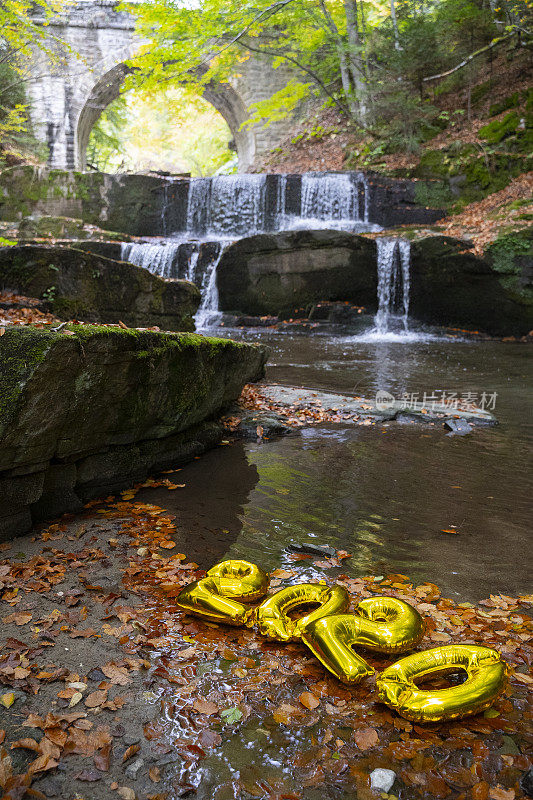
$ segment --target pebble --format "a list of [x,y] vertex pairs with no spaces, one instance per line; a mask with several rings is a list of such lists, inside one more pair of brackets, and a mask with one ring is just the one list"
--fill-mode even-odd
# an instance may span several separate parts
[[371,788],[380,791],[387,792],[392,788],[397,774],[392,770],[381,768],[377,768],[370,774]]
[[144,764],[144,760],[142,758],[138,758],[126,767],[124,772],[127,777],[131,779],[135,780],[139,771]]

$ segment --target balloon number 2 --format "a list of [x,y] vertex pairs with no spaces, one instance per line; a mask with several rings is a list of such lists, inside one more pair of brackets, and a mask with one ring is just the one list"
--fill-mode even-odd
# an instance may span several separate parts
[[[425,622],[417,610],[404,601],[390,597],[367,598],[358,603],[353,614],[344,613],[349,606],[349,595],[343,587],[323,584],[299,584],[282,589],[254,608],[243,603],[256,601],[267,593],[268,577],[257,565],[241,560],[227,560],[210,569],[204,578],[183,588],[175,600],[181,608],[212,621],[236,625],[256,625],[262,634],[283,642],[300,639],[332,674],[344,683],[355,684],[374,673],[373,669],[353,648],[395,655],[412,650],[424,636]],[[507,666],[498,651],[474,645],[450,645],[415,653],[398,661],[376,677],[379,699],[408,719],[419,722],[432,722],[463,717],[487,709],[505,689],[508,672]],[[463,684],[439,690],[422,690],[416,682],[458,671],[466,672],[467,677]],[[311,605],[319,606],[296,620],[288,615]]]

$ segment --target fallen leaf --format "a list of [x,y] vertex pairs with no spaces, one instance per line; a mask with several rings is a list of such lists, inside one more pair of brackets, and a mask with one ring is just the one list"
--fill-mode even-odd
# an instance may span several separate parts
[[98,690],[91,693],[86,697],[85,701],[85,705],[89,708],[94,708],[99,706],[106,701],[107,697],[107,690]]
[[320,704],[320,700],[312,693],[308,691],[304,691],[306,692],[301,693],[298,699],[302,705],[311,710],[315,708]]
[[123,755],[122,762],[124,763],[135,755],[140,749],[140,744],[133,744],[127,748]]
[[359,749],[365,751],[377,745],[379,741],[379,737],[375,729],[370,727],[362,729],[354,731],[354,739]]
[[7,710],[11,707],[15,701],[15,696],[13,692],[9,692],[4,694],[5,695],[0,696],[0,702]]
[[202,698],[197,698],[193,704],[193,708],[201,714],[209,716],[217,713],[219,709],[216,703],[211,702]]
[[136,800],[136,796],[134,790],[128,787],[124,786],[118,788],[118,795],[124,800]]

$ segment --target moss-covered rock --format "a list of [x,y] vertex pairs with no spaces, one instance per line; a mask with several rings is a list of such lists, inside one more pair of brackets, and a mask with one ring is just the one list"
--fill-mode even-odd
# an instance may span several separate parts
[[72,325],[56,333],[27,327],[9,327],[0,339],[0,537],[23,532],[33,519],[74,509],[90,497],[131,484],[147,475],[151,470],[169,468],[196,455],[221,437],[221,428],[210,420],[237,398],[245,382],[262,377],[267,351],[259,346],[190,334],[170,334],[93,326]]
[[492,268],[499,276],[500,282],[510,296],[515,297],[518,302],[529,305],[533,308],[533,227],[501,235],[485,250],[485,257]]
[[225,311],[259,315],[263,314],[282,315],[290,314],[296,310],[306,310],[319,301],[328,300],[347,300],[359,305],[375,305],[377,286],[375,242],[360,236],[334,231],[321,230],[287,232],[249,237],[236,242],[224,252],[217,270],[220,308]]
[[136,327],[158,326],[164,330],[194,331],[193,315],[200,303],[199,290],[189,281],[165,281],[139,267],[73,248],[55,247],[40,245],[25,245],[0,249],[0,287],[17,290],[22,294],[45,300],[52,312],[62,319],[77,319],[89,322],[121,322]]
[[[415,319],[430,323],[479,330],[496,335],[526,335],[533,327],[533,296],[530,289],[522,288],[521,292],[516,291],[516,284],[508,284],[509,274],[494,267],[494,258],[480,259],[471,250],[471,245],[463,241],[443,236],[434,236],[414,240],[411,245],[411,295],[410,312]],[[512,278],[515,283],[518,278],[513,271]]]

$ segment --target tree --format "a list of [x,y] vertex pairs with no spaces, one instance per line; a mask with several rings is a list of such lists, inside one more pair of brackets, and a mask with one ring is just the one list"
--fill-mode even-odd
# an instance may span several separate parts
[[[27,80],[25,72],[25,64],[35,48],[51,53],[53,44],[58,38],[51,34],[47,24],[51,16],[61,8],[65,0],[1,0],[0,5],[0,150],[19,158],[38,151],[38,147],[29,130],[29,125],[24,87]],[[36,17],[40,17],[40,22],[36,23]]]

